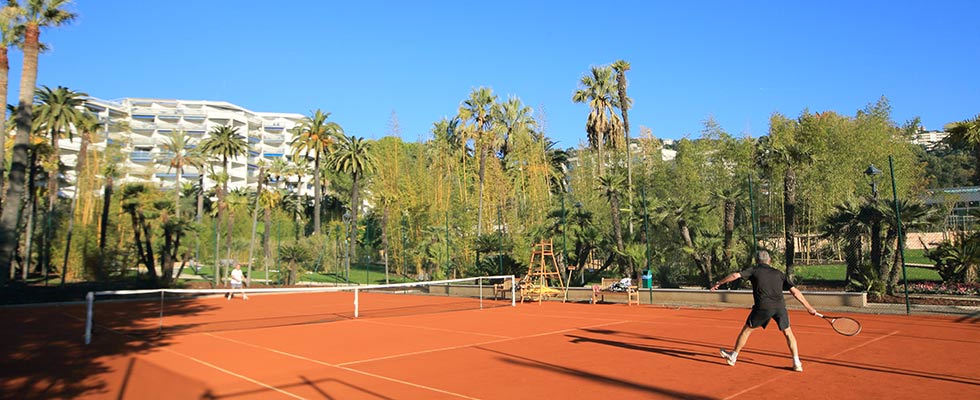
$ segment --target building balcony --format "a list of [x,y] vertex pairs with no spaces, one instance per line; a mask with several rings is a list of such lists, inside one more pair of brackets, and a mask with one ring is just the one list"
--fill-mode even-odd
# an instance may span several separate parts
[[156,126],[150,119],[150,122],[134,120],[134,121],[129,122],[129,126],[132,130],[147,129],[153,130]]
[[157,152],[155,159],[157,162],[164,163],[168,163],[175,157],[175,153],[174,152],[166,151],[162,151],[158,153]]
[[130,160],[137,163],[144,163],[153,162],[154,158],[151,151],[132,151],[130,154]]
[[271,134],[267,133],[262,135],[264,142],[270,144],[282,144],[285,140],[285,136],[280,134]]

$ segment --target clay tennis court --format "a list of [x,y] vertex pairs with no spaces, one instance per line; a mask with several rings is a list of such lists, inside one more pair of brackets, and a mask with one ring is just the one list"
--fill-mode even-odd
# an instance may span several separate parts
[[[482,310],[475,300],[429,296],[362,295],[362,318],[351,319],[348,294],[335,294],[334,300],[307,299],[290,295],[254,295],[247,301],[212,297],[168,303],[162,331],[157,308],[137,302],[107,302],[96,305],[96,327],[91,345],[83,345],[84,305],[0,308],[0,318],[7,326],[2,331],[2,396],[12,398],[41,398],[400,399],[499,399],[696,398],[713,399],[792,398],[976,398],[980,390],[980,326],[976,314],[959,318],[849,314],[861,320],[864,330],[854,338],[837,335],[824,320],[796,311],[790,312],[806,371],[793,373],[784,340],[775,328],[755,333],[733,368],[717,355],[720,347],[730,347],[746,316],[747,309],[679,308],[615,304],[529,303],[510,307],[510,302],[486,300]],[[423,312],[384,312],[419,306]]]

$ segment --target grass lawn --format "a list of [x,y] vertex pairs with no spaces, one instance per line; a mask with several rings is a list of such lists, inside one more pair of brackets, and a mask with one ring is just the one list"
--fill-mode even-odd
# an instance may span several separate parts
[[[805,266],[797,266],[796,271],[797,281],[803,282],[822,281],[835,281],[844,282],[846,265],[807,265]],[[938,273],[934,270],[924,268],[910,267],[906,267],[907,276],[909,281],[942,281]]]

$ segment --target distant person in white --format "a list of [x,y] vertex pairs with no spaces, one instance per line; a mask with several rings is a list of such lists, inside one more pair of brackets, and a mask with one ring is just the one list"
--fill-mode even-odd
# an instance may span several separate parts
[[241,269],[241,265],[236,263],[235,268],[231,273],[230,280],[232,290],[226,295],[226,299],[231,300],[234,296],[234,290],[239,289],[242,293],[243,299],[248,301],[248,297],[245,293],[243,287],[244,279],[244,275]]

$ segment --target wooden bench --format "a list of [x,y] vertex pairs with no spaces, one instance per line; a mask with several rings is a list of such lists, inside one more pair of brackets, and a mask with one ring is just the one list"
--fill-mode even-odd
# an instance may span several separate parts
[[507,300],[508,295],[512,292],[513,284],[513,279],[507,279],[502,283],[494,284],[494,300],[497,300],[499,296]]
[[621,279],[611,278],[602,278],[600,285],[593,285],[592,304],[596,304],[600,301],[604,301],[605,294],[616,294],[621,293],[627,295],[627,304],[630,305],[635,304],[639,305],[639,294],[637,285],[632,285],[627,288],[625,292],[618,292],[609,290],[613,285],[621,281]]

